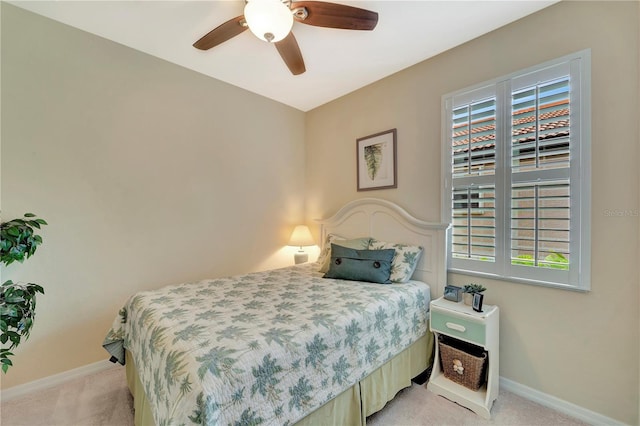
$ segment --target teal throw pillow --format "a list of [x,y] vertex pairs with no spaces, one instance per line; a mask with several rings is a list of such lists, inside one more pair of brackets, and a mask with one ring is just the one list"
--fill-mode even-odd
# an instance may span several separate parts
[[334,278],[347,280],[362,281],[386,284],[390,284],[391,264],[396,251],[392,249],[378,250],[357,250],[333,244],[331,246],[331,260],[328,271],[323,278]]

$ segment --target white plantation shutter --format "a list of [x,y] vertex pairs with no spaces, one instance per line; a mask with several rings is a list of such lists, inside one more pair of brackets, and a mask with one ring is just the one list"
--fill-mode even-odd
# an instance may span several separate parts
[[511,190],[511,235],[510,239],[511,247],[511,263],[516,265],[533,266],[545,266],[568,271],[570,267],[570,222],[571,218],[570,205],[570,187],[569,180],[550,183],[535,183],[514,185]]
[[491,185],[477,187],[453,188],[452,227],[452,257],[462,259],[472,259],[482,261],[494,262],[496,254],[496,243],[495,230],[496,226],[495,215],[495,186]]
[[447,147],[444,157],[446,195],[443,214],[451,223],[449,244],[450,270],[495,276],[513,280],[585,290],[589,288],[590,236],[589,232],[590,176],[589,115],[589,51],[583,52],[488,83],[443,97],[443,132]]
[[453,177],[461,177],[473,174],[493,174],[495,170],[496,108],[496,101],[495,97],[460,106],[453,110],[452,126]]
[[569,168],[570,117],[569,76],[556,81],[537,85],[516,91],[512,95],[512,138],[511,142],[512,172],[520,172],[553,168]]
[[452,228],[450,242],[452,260],[461,265],[471,262],[484,272],[492,271],[496,258],[496,207],[495,203],[496,171],[497,105],[494,85],[467,92],[449,101],[451,106],[448,116],[450,162],[448,166],[450,174],[451,189],[448,202]]

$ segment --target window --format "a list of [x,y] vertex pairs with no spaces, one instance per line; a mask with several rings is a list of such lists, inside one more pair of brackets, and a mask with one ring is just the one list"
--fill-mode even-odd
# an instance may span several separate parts
[[590,52],[586,50],[545,64],[447,95],[443,96],[443,138],[445,142],[443,176],[443,217],[451,223],[449,239],[449,270],[457,272],[580,290],[590,289]]

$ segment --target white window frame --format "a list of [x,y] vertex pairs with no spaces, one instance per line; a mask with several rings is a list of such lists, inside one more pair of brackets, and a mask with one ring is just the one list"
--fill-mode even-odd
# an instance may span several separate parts
[[[469,184],[495,183],[495,245],[496,257],[494,262],[455,258],[451,257],[452,227],[448,229],[448,271],[452,272],[530,284],[582,291],[590,291],[591,219],[590,209],[591,201],[591,56],[590,48],[533,67],[447,94],[442,97],[442,209],[442,220],[452,224],[452,137],[451,133],[453,108],[491,96],[496,96],[496,148],[495,175],[456,178],[456,182],[466,182],[469,178]],[[570,132],[571,136],[569,176],[570,182],[570,271],[555,270],[547,268],[515,265],[511,265],[511,215],[510,211],[512,182],[511,163],[511,93],[515,90],[563,75],[570,75]],[[543,173],[554,174],[546,169]]]

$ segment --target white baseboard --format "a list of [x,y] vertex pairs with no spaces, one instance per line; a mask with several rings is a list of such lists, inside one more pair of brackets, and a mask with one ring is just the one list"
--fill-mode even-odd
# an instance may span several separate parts
[[60,373],[20,385],[1,390],[1,401],[5,402],[24,395],[46,389],[81,377],[100,372],[113,368],[122,367],[118,364],[115,364],[108,361],[104,360]]
[[526,386],[500,376],[500,388],[534,402],[585,422],[592,425],[622,426],[625,424],[618,421],[569,402]]

